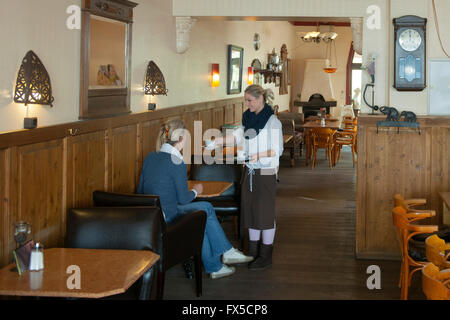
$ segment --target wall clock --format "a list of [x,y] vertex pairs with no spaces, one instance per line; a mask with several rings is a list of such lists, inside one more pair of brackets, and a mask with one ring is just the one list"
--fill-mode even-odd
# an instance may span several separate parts
[[408,15],[393,19],[394,29],[394,87],[399,91],[422,91],[426,86],[426,25],[427,19],[412,15]]

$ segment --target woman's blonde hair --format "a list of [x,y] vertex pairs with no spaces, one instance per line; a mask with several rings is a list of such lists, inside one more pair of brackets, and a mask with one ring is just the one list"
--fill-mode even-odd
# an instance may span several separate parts
[[245,91],[245,93],[247,93],[256,98],[258,98],[263,95],[263,102],[272,105],[272,100],[274,99],[274,95],[272,90],[270,88],[266,89],[262,88],[260,85],[255,84],[248,86]]
[[161,147],[165,142],[173,146],[175,143],[179,142],[179,138],[184,135],[185,123],[181,120],[172,120],[166,123],[161,126],[157,140],[156,150],[159,151]]

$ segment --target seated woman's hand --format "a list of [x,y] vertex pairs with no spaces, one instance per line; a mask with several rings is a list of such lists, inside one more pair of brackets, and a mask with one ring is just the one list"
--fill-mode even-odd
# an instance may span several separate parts
[[203,190],[203,188],[202,184],[195,184],[193,187],[194,191],[195,189],[198,195],[202,194]]

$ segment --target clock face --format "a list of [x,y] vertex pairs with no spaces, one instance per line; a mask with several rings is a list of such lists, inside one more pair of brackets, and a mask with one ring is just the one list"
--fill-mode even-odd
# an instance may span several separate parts
[[417,50],[420,47],[422,40],[420,33],[413,29],[406,29],[400,33],[398,41],[402,49],[409,52]]

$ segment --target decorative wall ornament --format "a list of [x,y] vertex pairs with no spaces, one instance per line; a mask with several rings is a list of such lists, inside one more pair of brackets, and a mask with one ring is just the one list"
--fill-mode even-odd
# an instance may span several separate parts
[[31,49],[23,59],[17,77],[14,96],[14,102],[19,103],[24,103],[25,105],[32,104],[50,105],[52,107],[53,101],[51,83],[49,75],[41,61],[35,53]]
[[[281,77],[277,77],[280,81],[279,82],[279,94],[281,95],[288,94],[288,72],[287,68],[288,58],[288,53],[287,49],[286,44],[283,44],[280,50],[281,55],[282,71],[281,79],[279,79]],[[277,86],[277,79],[275,82],[275,86]]]
[[176,41],[177,53],[182,53],[186,52],[189,47],[190,36],[190,32],[193,26],[197,20],[190,17],[176,17],[176,30],[177,36]]
[[166,89],[165,79],[161,71],[156,64],[151,60],[148,65],[146,75],[144,89],[144,93],[148,95],[167,95],[168,89]]
[[359,54],[360,55],[362,55],[362,41],[363,23],[363,19],[361,18],[350,18],[351,23],[351,27],[353,39],[353,45],[355,52]]

